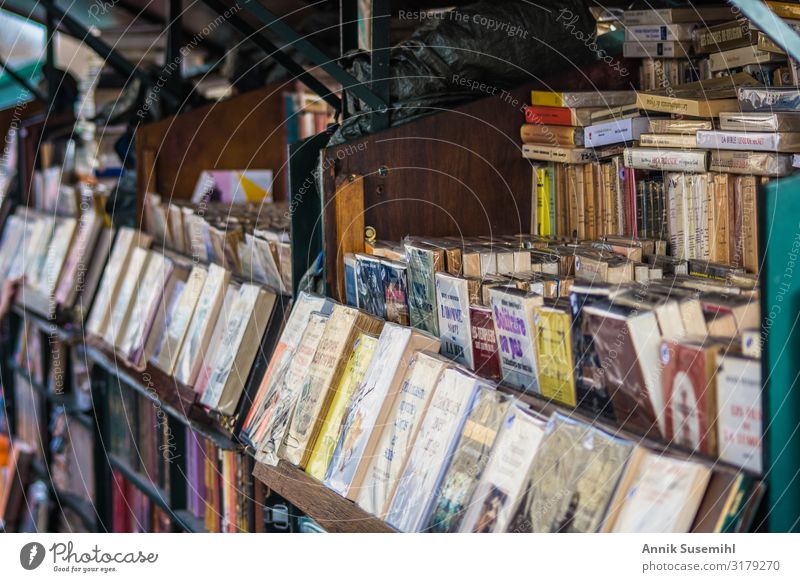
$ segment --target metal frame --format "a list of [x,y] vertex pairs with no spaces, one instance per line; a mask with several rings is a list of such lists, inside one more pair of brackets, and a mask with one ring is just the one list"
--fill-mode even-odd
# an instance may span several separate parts
[[4,70],[16,83],[29,92],[37,99],[45,103],[48,103],[48,97],[39,91],[37,87],[32,82],[21,75],[0,56],[0,69]]

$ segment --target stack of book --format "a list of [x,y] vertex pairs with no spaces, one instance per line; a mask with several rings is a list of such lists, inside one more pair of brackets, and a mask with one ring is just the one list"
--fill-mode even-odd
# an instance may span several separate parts
[[[677,299],[649,298],[660,305],[633,305],[640,287],[586,286],[574,288],[568,302],[577,306],[582,322],[574,322],[570,305],[507,286],[494,287],[488,292],[503,378],[501,387],[446,356],[445,344],[465,320],[456,316],[456,308],[440,304],[434,312],[451,315],[441,339],[421,330],[389,322],[370,329],[372,315],[304,292],[298,298],[262,384],[263,392],[252,410],[241,436],[255,449],[256,459],[267,464],[294,463],[335,491],[402,531],[691,531],[744,528],[761,487],[751,476],[760,469],[760,419],[758,366],[734,348],[708,347],[708,356],[687,358],[677,346],[686,336],[663,338],[656,313],[664,304],[679,313],[688,308]],[[615,412],[634,416],[652,436],[661,436],[702,453],[691,458],[670,454],[644,440],[638,445],[558,412],[546,417],[522,404],[512,394],[521,388],[564,404],[575,404],[576,376],[587,383],[602,379],[601,368],[607,372]],[[595,338],[591,361],[577,344],[587,338],[571,336],[571,330],[582,330]],[[661,352],[675,357],[665,362],[664,384],[657,362]],[[745,472],[717,462],[717,452],[726,461],[746,467]],[[719,401],[724,413],[718,413],[712,393],[726,391]],[[701,303],[686,287],[682,302]],[[595,483],[592,496],[580,495],[583,484]],[[629,345],[615,346],[621,336]]]

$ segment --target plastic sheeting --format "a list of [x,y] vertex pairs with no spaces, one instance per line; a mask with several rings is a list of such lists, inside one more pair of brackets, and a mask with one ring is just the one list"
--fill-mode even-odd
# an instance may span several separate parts
[[[504,2],[481,2],[440,14],[419,28],[411,37],[390,49],[390,125],[397,125],[453,104],[495,94],[500,90],[514,88],[525,82],[540,80],[557,72],[576,68],[598,59],[599,48],[594,37],[595,22],[583,0],[512,0]],[[369,133],[370,110],[350,93],[346,93],[349,116],[333,139],[333,144],[351,140]],[[358,52],[343,57],[343,66],[360,81],[367,83],[371,80],[370,54]],[[400,17],[419,18],[419,13],[407,12]]]

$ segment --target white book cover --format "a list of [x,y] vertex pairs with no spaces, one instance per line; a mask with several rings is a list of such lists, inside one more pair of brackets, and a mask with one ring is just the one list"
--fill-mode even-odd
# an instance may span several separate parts
[[466,532],[488,533],[505,531],[511,517],[511,511],[515,506],[526,482],[528,472],[544,433],[546,421],[536,416],[518,403],[510,408],[492,451],[490,459],[469,503],[459,531]]
[[630,167],[635,169],[686,172],[707,172],[707,152],[656,148],[650,148],[625,148],[623,157],[625,167]]
[[360,464],[369,460],[362,458],[384,401],[392,385],[395,375],[405,372],[398,369],[404,353],[412,335],[412,329],[388,322],[383,329],[373,358],[362,382],[353,395],[343,422],[339,440],[334,451],[325,479],[325,484],[345,497],[349,491]]
[[800,133],[756,132],[743,132],[721,131],[711,130],[713,131],[698,131],[697,136],[697,144],[699,148],[716,149],[722,149],[789,152],[800,147]]
[[488,386],[472,375],[455,367],[445,370],[436,388],[427,412],[421,424],[413,447],[409,456],[386,514],[386,521],[402,532],[417,532],[425,524],[435,496],[437,487],[448,465],[465,420],[471,411],[479,388]]
[[159,351],[155,355],[158,367],[170,375],[174,374],[174,366],[187,333],[191,321],[204,287],[208,272],[203,268],[198,266],[192,269],[186,282],[181,290],[175,309],[171,314],[165,332],[165,337],[160,346]]
[[669,24],[631,25],[625,27],[625,41],[638,41],[642,42],[651,41],[676,41],[691,40],[693,31],[697,28],[697,24]]
[[408,455],[412,449],[419,425],[425,414],[437,384],[447,365],[446,360],[423,352],[417,352],[412,358],[402,384],[401,393],[385,422],[374,455],[369,464],[364,482],[357,498],[358,505],[368,512],[383,518]]
[[[240,288],[229,319],[222,338],[222,344],[224,348],[217,353],[214,359],[213,370],[201,400],[202,404],[213,409],[220,409],[220,400],[229,377],[233,373],[240,373],[233,368],[250,319],[256,316],[255,311],[256,304],[262,291],[261,286],[249,284],[243,284]],[[268,317],[268,314],[259,314],[260,317]]]
[[149,261],[136,288],[136,290],[130,310],[129,323],[125,326],[123,335],[118,344],[121,355],[136,365],[140,353],[146,340],[147,327],[152,323],[152,319],[161,299],[166,280],[173,267],[173,262],[160,254],[151,252]]
[[[702,465],[653,453],[647,453],[638,467],[613,528],[613,532],[628,533],[684,533],[689,532],[710,476],[710,471]],[[687,508],[687,500],[696,500],[697,501]]]
[[270,380],[277,385],[274,391],[274,406],[270,407],[268,417],[263,419],[265,431],[257,443],[258,448],[256,456],[258,461],[274,466],[280,461],[278,454],[290,422],[302,387],[302,383],[314,357],[328,320],[328,315],[314,311],[310,316],[299,344],[284,369],[276,370]]
[[635,117],[609,121],[584,128],[584,139],[585,147],[589,148],[621,143],[638,140],[641,134],[649,131],[649,125],[650,121],[648,117]]
[[105,269],[86,325],[87,332],[93,335],[102,335],[104,331],[103,326],[107,313],[115,297],[114,291],[117,287],[122,271],[133,244],[135,231],[127,226],[119,229],[118,233]]
[[474,369],[474,363],[471,340],[471,327],[469,315],[469,296],[468,281],[463,278],[440,272],[435,274],[435,282],[438,306],[439,336],[441,340],[441,354],[464,365],[470,369]]
[[130,304],[136,291],[141,274],[145,270],[151,254],[143,248],[136,247],[131,254],[130,259],[124,266],[124,275],[110,313],[108,324],[103,338],[108,344],[113,346],[117,344],[117,338],[121,333],[126,322]]
[[719,455],[720,459],[760,474],[762,470],[762,440],[763,436],[761,396],[762,396],[760,364],[758,360],[731,355],[717,355],[717,402],[718,410],[717,423]]
[[224,297],[228,275],[226,270],[218,265],[210,265],[188,327],[174,371],[176,380],[186,385],[194,385],[208,346],[203,344],[204,339],[209,337],[209,326],[213,326],[220,309]]

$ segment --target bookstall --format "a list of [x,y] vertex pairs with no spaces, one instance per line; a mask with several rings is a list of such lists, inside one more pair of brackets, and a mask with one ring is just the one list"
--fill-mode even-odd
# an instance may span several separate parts
[[[31,447],[20,451],[48,500],[8,525],[30,530],[220,532],[303,529],[337,532],[686,532],[797,531],[800,526],[800,492],[794,484],[800,453],[797,344],[798,284],[794,275],[800,217],[796,196],[800,125],[795,120],[799,50],[763,32],[745,40],[729,7],[705,6],[702,19],[681,9],[625,10],[617,20],[626,40],[616,68],[598,58],[510,89],[453,75],[452,84],[473,90],[456,104],[416,104],[418,118],[399,124],[387,109],[388,30],[373,30],[371,79],[361,84],[259,5],[232,25],[253,35],[257,21],[310,57],[303,82],[273,83],[136,128],[136,222],[112,224],[106,208],[110,190],[69,170],[70,138],[45,140],[76,120],[31,112],[19,150],[20,204],[2,226],[0,274],[26,276],[4,336],[16,346],[3,363],[3,397],[11,406],[10,433]],[[341,113],[349,99],[366,121],[364,137],[342,141]],[[800,21],[797,4],[770,3],[772,18]],[[760,9],[742,6],[747,17],[764,29]],[[663,24],[666,40],[647,37]],[[61,507],[57,525],[46,504]]]

